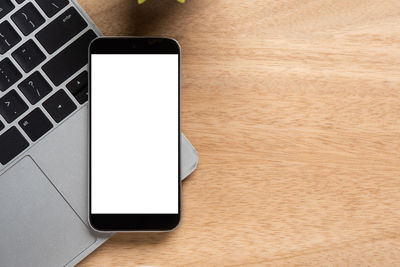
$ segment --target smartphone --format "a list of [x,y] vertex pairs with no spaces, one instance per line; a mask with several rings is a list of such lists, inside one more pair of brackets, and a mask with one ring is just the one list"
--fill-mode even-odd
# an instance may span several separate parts
[[90,111],[89,174],[89,222],[92,228],[98,231],[170,231],[180,223],[181,209],[180,154],[181,148],[180,125],[180,46],[175,40],[166,38],[117,38],[101,37],[92,42],[89,49],[89,107]]

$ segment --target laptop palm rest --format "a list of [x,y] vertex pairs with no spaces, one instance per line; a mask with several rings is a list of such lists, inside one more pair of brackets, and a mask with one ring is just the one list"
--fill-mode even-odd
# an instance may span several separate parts
[[[29,156],[22,160],[0,176],[0,199],[2,207],[0,211],[0,225],[5,233],[5,237],[0,239],[0,266],[25,266],[27,262],[32,266],[65,266],[73,266],[112,236],[112,233],[105,234],[95,233],[87,226],[88,203],[88,182],[87,178],[88,170],[87,137],[88,114],[86,106],[58,127],[52,133],[35,145],[27,152]],[[196,168],[198,161],[197,152],[182,133],[182,157],[181,162],[183,180]],[[61,264],[50,264],[55,260],[65,259]]]
[[[85,223],[87,223],[88,217],[88,144],[88,111],[86,107],[80,110],[72,117],[61,125],[50,135],[37,145],[32,148],[29,153],[47,176]],[[197,167],[198,159],[197,152],[182,133],[182,146],[181,169],[182,179],[186,178]],[[154,162],[154,166],[157,166],[157,162]]]
[[63,198],[45,175],[28,155],[0,177],[0,202],[3,206],[0,210],[0,218],[7,218],[7,220],[0,220],[0,227],[8,230],[2,232],[0,247],[1,266],[24,266],[28,263],[32,266],[61,266],[68,262],[75,256],[95,242],[96,238],[90,234],[87,227]]

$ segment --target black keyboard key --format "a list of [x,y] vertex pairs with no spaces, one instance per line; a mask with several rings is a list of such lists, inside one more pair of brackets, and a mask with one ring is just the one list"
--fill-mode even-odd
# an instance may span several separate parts
[[36,1],[38,4],[46,14],[48,17],[52,17],[68,4],[68,0],[36,0]]
[[88,89],[86,86],[85,90],[80,91],[76,94],[74,96],[75,98],[81,105],[88,101]]
[[17,44],[17,43],[21,41],[21,38],[14,29],[8,21],[4,21],[4,22],[0,24],[0,54],[4,54]]
[[76,10],[76,9],[71,7],[61,15],[40,31],[36,36],[39,41],[49,54],[51,54],[87,27],[87,23]]
[[4,125],[0,120],[0,131],[4,129],[5,126]]
[[0,163],[4,165],[5,165],[17,156],[29,146],[28,142],[18,130],[15,126],[0,135]]
[[43,70],[53,83],[58,86],[67,79],[88,63],[88,48],[91,41],[97,37],[95,33],[91,30],[90,30],[84,34],[71,44],[53,58],[42,67]]
[[36,108],[19,122],[20,127],[22,128],[32,141],[36,141],[49,131],[49,130],[53,128],[53,126],[51,122],[50,121],[39,108]]
[[12,4],[11,0],[0,0],[0,19],[1,19],[11,11],[16,7]]
[[17,3],[20,4],[24,2],[26,0],[16,0]]
[[43,106],[51,116],[57,123],[63,120],[64,119],[74,111],[77,107],[64,91],[61,89],[43,103]]
[[88,87],[88,72],[86,71],[84,71],[81,73],[75,78],[66,85],[66,86],[68,89],[73,95],[84,89]]
[[84,71],[66,85],[67,88],[75,98],[80,104],[87,102],[88,98],[88,72]]
[[34,105],[35,104],[52,91],[52,87],[49,84],[43,77],[40,73],[36,71],[30,76],[17,86],[32,105]]
[[27,4],[12,15],[11,18],[25,36],[29,35],[31,33],[35,30],[46,21],[43,17],[35,7],[32,3]]
[[7,122],[10,123],[13,121],[25,112],[28,108],[27,104],[25,103],[15,90],[13,90],[4,95],[0,100],[0,113]]
[[29,40],[11,54],[25,72],[28,73],[46,59],[46,57],[33,40]]
[[9,58],[7,58],[1,61],[0,62],[0,91],[5,91],[22,77],[21,73],[18,71]]

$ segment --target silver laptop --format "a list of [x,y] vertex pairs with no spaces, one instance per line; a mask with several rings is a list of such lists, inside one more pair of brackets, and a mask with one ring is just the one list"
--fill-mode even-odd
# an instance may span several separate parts
[[[69,0],[0,0],[0,228],[2,232],[0,240],[0,266],[72,266],[79,262],[109,238],[111,234],[103,235],[92,232],[87,223],[87,191],[88,145],[87,79],[88,45],[100,32],[76,2]],[[197,166],[198,158],[195,150],[186,138],[182,134],[182,178],[188,176]]]

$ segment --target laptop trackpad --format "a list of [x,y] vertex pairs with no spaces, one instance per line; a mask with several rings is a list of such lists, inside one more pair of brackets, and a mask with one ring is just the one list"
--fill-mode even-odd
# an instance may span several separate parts
[[26,157],[0,177],[0,202],[3,206],[0,210],[0,226],[2,231],[0,241],[0,254],[1,264],[5,266],[22,266],[28,262],[33,266],[59,266],[64,265],[86,248],[96,241],[91,235],[86,226],[75,213],[50,182],[44,174],[30,157]]

